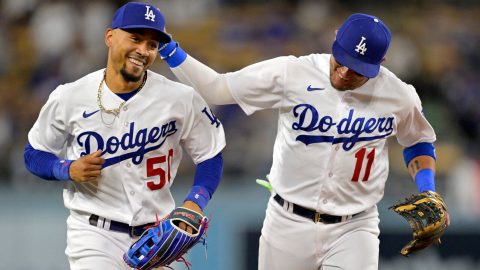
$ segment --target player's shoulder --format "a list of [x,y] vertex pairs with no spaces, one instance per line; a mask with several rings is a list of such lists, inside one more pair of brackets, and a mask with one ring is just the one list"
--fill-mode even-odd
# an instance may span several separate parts
[[255,64],[276,64],[293,65],[297,64],[298,65],[314,65],[318,63],[324,63],[326,59],[328,62],[328,55],[326,54],[309,54],[311,55],[298,56],[292,55],[288,55],[280,56],[261,61]]
[[[155,84],[155,88],[162,87],[161,92],[166,95],[173,96],[180,98],[187,98],[192,96],[195,91],[193,88],[187,85],[170,79],[158,73],[148,70],[148,80],[151,80],[153,86]],[[155,90],[158,91],[158,89]]]
[[311,53],[313,54],[310,54],[298,57],[298,59],[299,61],[311,63],[313,65],[318,66],[326,64],[328,64],[331,56],[330,54]]
[[51,93],[51,96],[55,96],[59,98],[70,99],[78,97],[85,96],[86,91],[95,91],[102,79],[103,75],[104,69],[102,69],[90,73],[74,81],[58,85],[56,89]]
[[311,54],[302,56],[295,58],[297,59],[293,62],[304,67],[312,68],[318,71],[319,70],[323,72],[328,72],[329,68],[330,54],[325,54],[313,53]]
[[278,61],[283,61],[290,65],[303,65],[319,67],[328,64],[330,58],[330,54],[325,54],[314,53],[307,55],[297,56],[291,55],[274,58]]
[[189,86],[179,82],[170,79],[160,74],[150,70],[148,72],[148,80],[152,80],[156,85],[164,85],[175,89],[172,91],[182,91],[186,92],[193,91],[193,90],[194,89]]
[[58,89],[59,88],[64,89],[72,89],[79,88],[92,83],[96,83],[99,84],[102,78],[104,73],[104,69],[102,69],[90,73],[74,81],[59,85]]
[[390,89],[394,91],[389,93],[391,94],[395,93],[399,96],[403,98],[408,97],[413,97],[417,96],[415,88],[412,85],[405,82],[396,75],[386,67],[381,66],[379,74],[376,79],[381,87],[385,89]]

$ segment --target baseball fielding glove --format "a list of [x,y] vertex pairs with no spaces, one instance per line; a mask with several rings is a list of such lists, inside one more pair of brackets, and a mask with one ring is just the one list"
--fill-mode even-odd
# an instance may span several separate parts
[[405,200],[404,202],[394,205],[389,208],[399,214],[407,220],[411,227],[413,232],[413,239],[401,249],[401,254],[406,256],[423,249],[429,246],[433,243],[440,244],[440,238],[446,230],[449,224],[448,215],[445,203],[438,193],[431,191],[426,191],[421,193],[413,195]]
[[[167,266],[177,260],[179,261],[184,260],[182,256],[192,247],[199,242],[206,245],[206,241],[204,234],[208,226],[208,219],[200,214],[187,208],[179,207],[172,211],[169,216],[157,225],[150,228],[144,232],[141,236],[129,249],[123,256],[124,261],[131,267],[135,269],[147,270],[162,266]],[[192,234],[180,229],[178,225],[182,222],[193,228]]]

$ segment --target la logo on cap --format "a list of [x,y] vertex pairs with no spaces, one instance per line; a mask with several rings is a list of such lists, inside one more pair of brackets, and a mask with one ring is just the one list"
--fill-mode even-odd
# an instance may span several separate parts
[[361,54],[361,55],[365,55],[366,50],[367,52],[366,43],[364,42],[366,39],[366,38],[362,36],[361,39],[360,43],[356,45],[356,47],[355,51]]
[[151,7],[147,5],[145,6],[146,8],[145,19],[150,21],[155,22],[155,14],[152,12],[154,11],[149,8]]

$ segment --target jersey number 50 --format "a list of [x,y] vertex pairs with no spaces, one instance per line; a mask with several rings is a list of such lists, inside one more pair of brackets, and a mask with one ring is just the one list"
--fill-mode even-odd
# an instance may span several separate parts
[[[156,190],[161,189],[165,184],[167,180],[170,184],[171,176],[170,172],[173,155],[173,149],[168,150],[168,156],[164,155],[147,159],[147,177],[159,176],[159,183],[156,183],[156,181],[147,181],[147,185],[150,190]],[[159,166],[156,169],[155,165],[164,163],[167,162],[167,172]]]

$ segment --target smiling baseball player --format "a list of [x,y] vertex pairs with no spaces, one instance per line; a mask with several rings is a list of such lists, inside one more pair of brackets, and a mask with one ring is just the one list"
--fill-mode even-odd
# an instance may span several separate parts
[[[53,91],[28,135],[28,142],[25,152],[25,165],[31,172],[45,179],[64,182],[64,204],[71,211],[67,223],[67,254],[71,269],[132,269],[121,260],[123,255],[145,230],[159,218],[163,218],[173,210],[175,205],[170,189],[181,161],[183,149],[197,164],[194,183],[182,206],[201,214],[219,183],[223,164],[221,152],[225,145],[222,125],[212,113],[203,99],[190,87],[170,80],[149,70],[158,55],[159,44],[171,40],[164,32],[164,17],[156,7],[144,3],[130,2],[118,9],[113,18],[111,27],[105,32],[105,42],[108,49],[108,60],[106,69],[95,71],[74,82],[62,85]],[[182,228],[191,231],[191,226]]]
[[354,14],[345,21],[337,33],[332,48],[332,54],[313,54],[300,57],[288,56],[280,57],[254,64],[236,72],[219,74],[185,53],[174,40],[161,48],[160,53],[180,80],[195,87],[208,102],[214,104],[237,104],[249,115],[262,109],[277,109],[279,114],[278,130],[273,152],[273,162],[269,176],[272,188],[272,196],[268,205],[260,239],[259,270],[283,269],[321,270],[373,270],[378,268],[379,244],[379,219],[376,205],[383,196],[389,168],[387,138],[395,136],[400,144],[405,147],[404,156],[420,192],[435,191],[434,179],[435,159],[433,142],[436,138],[434,131],[422,113],[421,102],[413,86],[404,83],[381,64],[389,46],[391,34],[386,25],[378,18],[367,14]]

